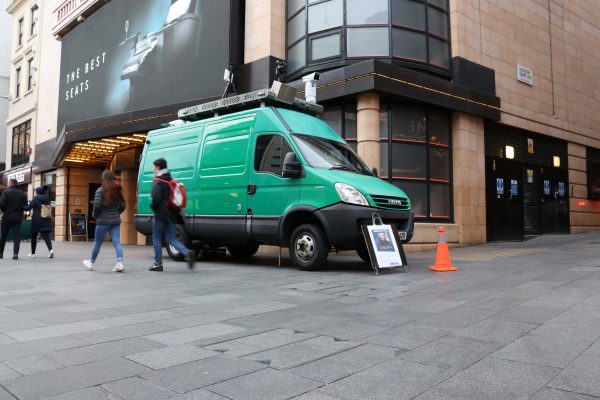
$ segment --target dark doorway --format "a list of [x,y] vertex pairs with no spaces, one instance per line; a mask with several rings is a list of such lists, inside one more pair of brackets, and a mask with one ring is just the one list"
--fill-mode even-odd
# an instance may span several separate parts
[[540,234],[540,200],[538,187],[539,185],[539,167],[531,165],[526,165],[523,169],[523,192],[524,214],[524,236],[535,236]]
[[486,158],[486,180],[487,228],[488,241],[500,241],[523,240],[524,236],[524,225],[522,174],[522,164],[519,162],[501,159]]
[[94,220],[92,215],[93,205],[95,194],[97,190],[102,185],[94,183],[90,183],[88,193],[88,211],[87,215],[88,221],[88,239],[95,239],[95,225]]
[[538,189],[540,193],[540,225],[542,234],[564,234],[569,233],[570,229],[569,217],[568,186],[568,171],[550,167],[540,167],[540,177],[538,185]]

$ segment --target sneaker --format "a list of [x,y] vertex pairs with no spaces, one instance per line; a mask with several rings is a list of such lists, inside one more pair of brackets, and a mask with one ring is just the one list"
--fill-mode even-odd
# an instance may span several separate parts
[[161,264],[154,263],[149,269],[149,271],[163,271],[163,265]]
[[12,260],[18,260],[18,255],[13,255]]
[[84,261],[83,259],[83,265],[90,271],[92,271],[94,268],[94,263],[90,261],[92,260],[85,259]]
[[33,253],[31,254],[29,254],[28,257],[34,258],[37,256]]
[[54,258],[54,252],[55,251],[51,250],[49,252],[48,258]]
[[123,272],[124,270],[124,266],[122,262],[118,261],[112,271],[113,272]]
[[192,250],[191,249],[188,253],[187,259],[188,263],[188,268],[190,269],[194,269],[194,265],[196,260],[196,252]]

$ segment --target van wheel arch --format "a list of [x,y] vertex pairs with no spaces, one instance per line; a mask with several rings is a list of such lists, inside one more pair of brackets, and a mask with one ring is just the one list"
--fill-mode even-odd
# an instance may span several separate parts
[[280,242],[282,247],[287,247],[289,243],[292,232],[299,226],[303,224],[314,224],[324,231],[325,235],[327,235],[327,225],[319,218],[315,212],[317,208],[306,206],[297,207],[289,211],[282,220],[280,228]]

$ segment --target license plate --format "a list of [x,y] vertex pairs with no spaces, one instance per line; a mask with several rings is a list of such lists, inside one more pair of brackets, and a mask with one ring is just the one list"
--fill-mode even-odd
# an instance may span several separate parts
[[399,231],[398,234],[399,234],[399,238],[402,240],[406,240],[407,236],[407,232]]

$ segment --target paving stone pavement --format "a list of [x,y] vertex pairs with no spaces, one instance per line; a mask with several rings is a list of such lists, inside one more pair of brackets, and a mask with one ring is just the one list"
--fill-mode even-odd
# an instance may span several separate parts
[[125,274],[112,273],[113,253],[109,243],[102,250],[94,272],[86,271],[80,262],[91,251],[91,243],[56,243],[56,259],[22,257],[19,261],[0,260],[0,400],[167,400],[285,400],[376,400],[600,399],[600,232],[576,235],[540,237],[526,242],[494,244],[451,250],[458,272],[437,275],[426,268],[434,260],[434,253],[408,253],[409,272],[387,271],[376,277],[356,256],[332,256],[327,266],[316,272],[299,271],[284,257],[284,267],[278,267],[276,253],[265,251],[246,263],[237,262],[228,257],[200,262],[192,272],[182,263],[167,261],[163,274],[146,271],[152,261],[151,248],[125,246]]

